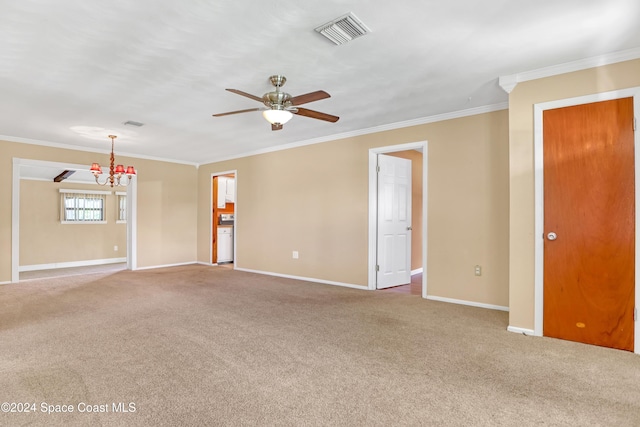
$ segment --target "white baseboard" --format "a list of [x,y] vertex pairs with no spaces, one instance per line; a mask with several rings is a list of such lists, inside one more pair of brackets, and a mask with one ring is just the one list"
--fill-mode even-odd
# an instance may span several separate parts
[[419,268],[411,271],[411,276],[418,274],[424,273],[423,272],[423,268]]
[[509,307],[488,304],[470,301],[455,299],[448,298],[435,296],[430,296],[430,295],[425,298],[427,299],[437,301],[457,304],[470,306],[488,309],[503,311],[509,311]]
[[[162,268],[173,267],[189,265],[199,264],[199,263],[195,261],[190,261],[192,262],[177,263],[173,264],[157,265],[153,266],[137,267],[135,270],[137,271],[142,270],[157,269]],[[209,264],[204,264],[207,265],[211,265]]]
[[511,326],[508,326],[507,331],[511,332],[525,335],[530,336],[535,336],[535,334],[534,330],[530,329],[523,328]]
[[305,277],[283,274],[271,272],[256,270],[241,268],[236,267],[235,270],[253,273],[266,275],[286,278],[325,284],[345,287],[363,290],[368,290],[367,286],[358,285],[340,282],[330,281],[320,279]]
[[34,265],[19,266],[18,271],[23,272],[44,270],[66,268],[81,267],[99,265],[104,265],[116,263],[122,263],[127,261],[126,257],[121,258],[115,258],[101,259],[80,261],[44,264]]

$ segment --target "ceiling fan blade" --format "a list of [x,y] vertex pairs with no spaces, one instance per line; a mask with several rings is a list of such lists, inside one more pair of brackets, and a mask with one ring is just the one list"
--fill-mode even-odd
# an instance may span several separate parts
[[213,114],[212,116],[215,117],[219,117],[223,116],[236,114],[248,112],[257,111],[262,110],[259,108],[255,108],[251,109],[239,110],[235,111],[217,114]]
[[338,121],[340,117],[316,111],[303,108],[297,108],[297,111],[291,111],[295,114],[304,116],[312,118],[326,121],[334,123]]
[[263,99],[254,95],[235,89],[226,89],[226,90],[239,95],[244,96],[251,99],[255,100],[262,103],[263,101]]
[[283,125],[278,123],[279,124],[272,124],[272,131],[282,130],[283,129]]
[[326,92],[321,90],[297,96],[294,97],[290,100],[292,105],[300,105],[311,102],[316,101],[323,99],[329,98],[331,96]]

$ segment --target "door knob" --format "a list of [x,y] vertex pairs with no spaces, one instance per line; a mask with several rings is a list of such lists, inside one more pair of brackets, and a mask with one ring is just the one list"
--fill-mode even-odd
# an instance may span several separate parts
[[407,228],[406,229],[410,231],[411,229],[412,231],[412,226],[407,226]]
[[557,234],[554,232],[549,232],[547,235],[548,240],[552,241],[557,239]]

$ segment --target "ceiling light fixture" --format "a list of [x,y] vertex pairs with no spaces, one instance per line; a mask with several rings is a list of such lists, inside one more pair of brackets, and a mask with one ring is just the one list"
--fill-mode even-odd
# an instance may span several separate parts
[[281,109],[271,109],[263,111],[263,117],[269,122],[273,125],[281,124],[280,125],[286,124],[292,117],[294,115],[289,111]]
[[[115,135],[108,135],[112,143],[110,159],[110,167],[109,176],[102,184],[99,180],[99,176],[103,173],[99,163],[93,163],[90,169],[94,176],[97,184],[105,186],[108,182],[111,187],[118,186],[126,186],[130,183],[133,176],[136,175],[135,169],[131,166],[127,166],[126,171],[121,163],[114,167],[115,162],[114,151],[114,141],[117,136]],[[124,174],[129,178],[126,182],[121,182],[121,179]]]

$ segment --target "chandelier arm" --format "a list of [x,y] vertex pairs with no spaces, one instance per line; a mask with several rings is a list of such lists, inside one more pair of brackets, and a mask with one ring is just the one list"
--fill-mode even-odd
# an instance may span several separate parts
[[96,174],[95,177],[96,183],[99,185],[104,186],[109,182],[108,177],[104,177],[106,178],[104,182],[101,183],[99,180],[99,175]]
[[119,177],[117,182],[117,186],[126,187],[131,183],[132,178],[131,176],[127,176],[128,179],[126,181],[122,182],[121,180],[122,176],[120,177]]

